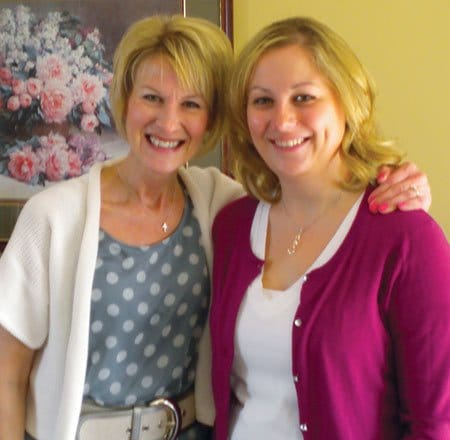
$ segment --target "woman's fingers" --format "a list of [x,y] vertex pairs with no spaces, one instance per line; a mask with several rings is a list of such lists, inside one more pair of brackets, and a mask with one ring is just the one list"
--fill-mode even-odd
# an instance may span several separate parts
[[369,198],[369,205],[371,212],[389,213],[397,208],[404,211],[419,209],[428,210],[432,201],[430,188],[427,176],[417,168],[415,164],[407,162],[395,169],[385,166],[380,168],[380,172],[378,178],[379,185],[372,193]]

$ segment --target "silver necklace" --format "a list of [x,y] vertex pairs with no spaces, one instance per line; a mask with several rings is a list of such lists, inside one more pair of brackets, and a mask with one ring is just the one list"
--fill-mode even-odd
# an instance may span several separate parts
[[[326,212],[338,203],[342,196],[342,192],[340,192],[336,199],[329,204],[306,226],[298,226],[297,232],[295,233],[293,238],[291,242],[287,248],[287,254],[292,257],[296,252],[301,240],[303,233],[316,223]],[[288,211],[283,198],[281,198],[281,202],[284,210],[287,216],[292,219]]]
[[[176,183],[173,191],[171,201],[168,208],[165,216],[162,222],[161,226],[161,230],[165,233],[169,230],[169,227],[168,220],[171,213],[174,202],[176,190]],[[137,192],[133,187],[131,184],[129,184],[127,180],[120,174],[118,165],[115,168],[119,179],[126,188],[135,194],[137,194]]]

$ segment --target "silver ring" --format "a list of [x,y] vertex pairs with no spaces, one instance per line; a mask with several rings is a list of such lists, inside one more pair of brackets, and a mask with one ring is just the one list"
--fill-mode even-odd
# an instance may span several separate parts
[[414,184],[410,186],[410,188],[413,192],[415,197],[419,198],[422,195],[420,191],[416,185]]

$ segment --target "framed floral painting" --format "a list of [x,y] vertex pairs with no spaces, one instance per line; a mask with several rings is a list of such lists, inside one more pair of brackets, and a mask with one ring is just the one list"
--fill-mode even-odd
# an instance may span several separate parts
[[[0,243],[7,241],[21,207],[31,195],[56,182],[78,176],[88,171],[93,163],[123,154],[127,147],[114,130],[109,103],[108,91],[112,76],[112,58],[115,47],[128,25],[140,18],[155,13],[194,15],[207,18],[222,26],[231,38],[231,0],[107,0],[28,0],[16,1],[0,0]],[[221,153],[219,149],[200,163],[221,167]]]

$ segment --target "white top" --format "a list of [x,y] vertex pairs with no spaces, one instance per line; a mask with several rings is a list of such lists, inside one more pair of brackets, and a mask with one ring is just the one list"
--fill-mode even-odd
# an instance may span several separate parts
[[[325,264],[336,252],[349,230],[362,200],[362,195],[353,206],[329,243],[310,267],[294,284],[284,291],[265,289],[262,284],[262,272],[249,287],[240,308],[237,322],[235,338],[235,353],[231,381],[231,387],[236,398],[232,400],[230,434],[231,440],[244,440],[248,439],[269,440],[277,439],[290,440],[304,439],[299,428],[299,410],[292,372],[292,325],[296,311],[300,303],[302,284],[310,271]],[[270,205],[261,201],[256,210],[251,229],[251,249],[258,258],[264,259]]]
[[[24,344],[38,352],[31,371],[27,407],[26,430],[36,438],[48,440],[74,440],[82,402],[87,360],[91,294],[98,244],[100,209],[100,177],[101,163],[91,167],[89,174],[57,184],[31,198],[22,210],[10,240],[0,260],[0,324]],[[179,173],[192,200],[199,222],[208,265],[211,271],[212,251],[210,230],[215,215],[227,203],[243,194],[242,187],[213,168],[203,169],[192,167],[186,170],[181,168]],[[197,418],[204,423],[212,424],[215,415],[210,382],[210,339],[208,331],[204,331],[201,342],[196,377],[196,402]]]

